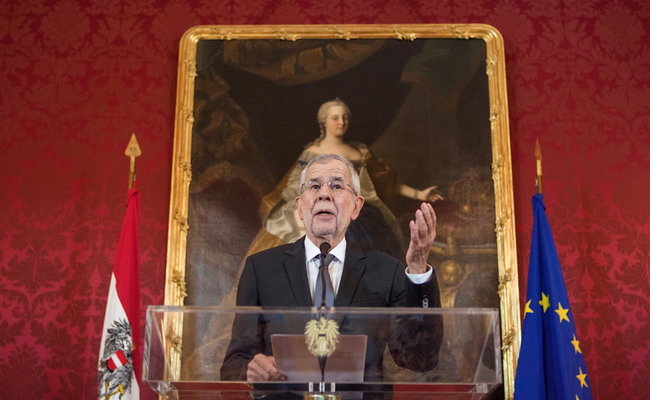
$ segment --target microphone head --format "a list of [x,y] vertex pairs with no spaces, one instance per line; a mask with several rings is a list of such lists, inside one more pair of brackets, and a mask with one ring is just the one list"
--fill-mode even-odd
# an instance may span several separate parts
[[320,245],[320,248],[321,254],[326,255],[329,251],[331,247],[330,243],[324,242]]

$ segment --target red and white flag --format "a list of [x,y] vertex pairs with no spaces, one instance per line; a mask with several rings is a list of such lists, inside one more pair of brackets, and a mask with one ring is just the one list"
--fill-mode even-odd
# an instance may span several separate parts
[[127,209],[119,239],[115,264],[111,279],[99,353],[98,384],[98,396],[99,400],[122,399],[139,399],[139,377],[141,370],[138,354],[140,303],[138,226],[139,200],[139,192],[133,188],[128,191]]

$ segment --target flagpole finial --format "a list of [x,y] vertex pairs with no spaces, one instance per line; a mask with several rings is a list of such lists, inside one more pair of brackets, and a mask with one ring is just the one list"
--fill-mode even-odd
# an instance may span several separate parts
[[541,148],[539,142],[539,138],[537,138],[536,141],[534,154],[536,159],[536,180],[537,192],[542,195],[542,159]]
[[133,189],[135,179],[135,158],[141,155],[142,153],[136,138],[135,133],[133,133],[125,151],[125,155],[130,157],[130,162],[129,185],[129,189]]

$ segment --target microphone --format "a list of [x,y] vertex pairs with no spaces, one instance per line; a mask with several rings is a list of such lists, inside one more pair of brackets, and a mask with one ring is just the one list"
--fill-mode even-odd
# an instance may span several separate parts
[[324,257],[330,251],[331,247],[330,243],[324,242],[320,245],[321,256]]
[[[327,307],[326,300],[326,284],[325,273],[328,273],[324,267],[325,258],[331,248],[331,244],[324,242],[320,245],[320,252],[321,250],[320,258],[321,266],[319,272],[321,274],[322,292],[322,300],[319,319],[322,318],[327,318],[327,315],[325,311]],[[321,372],[321,392],[324,392],[324,375],[327,358],[326,354],[318,357],[318,361]]]
[[322,299],[321,308],[326,308],[326,280],[324,274],[326,273],[325,268],[323,268],[325,262],[325,258],[332,246],[327,242],[323,242],[320,246],[320,252],[321,250],[320,258],[321,266],[319,270],[319,274],[321,274],[322,292]]

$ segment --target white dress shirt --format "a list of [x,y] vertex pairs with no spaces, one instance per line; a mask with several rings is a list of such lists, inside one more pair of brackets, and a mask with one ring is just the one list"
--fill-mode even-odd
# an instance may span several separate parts
[[[315,290],[320,264],[320,249],[306,236],[305,241],[306,266],[312,299],[314,298]],[[335,293],[338,293],[344,265],[347,246],[347,240],[344,238],[337,246],[330,250],[329,254],[333,254],[335,258],[331,262],[328,269]],[[406,271],[406,276],[415,284],[422,284],[426,282],[430,279],[434,269],[429,265],[427,265],[427,272],[420,274],[410,274],[407,266]]]

